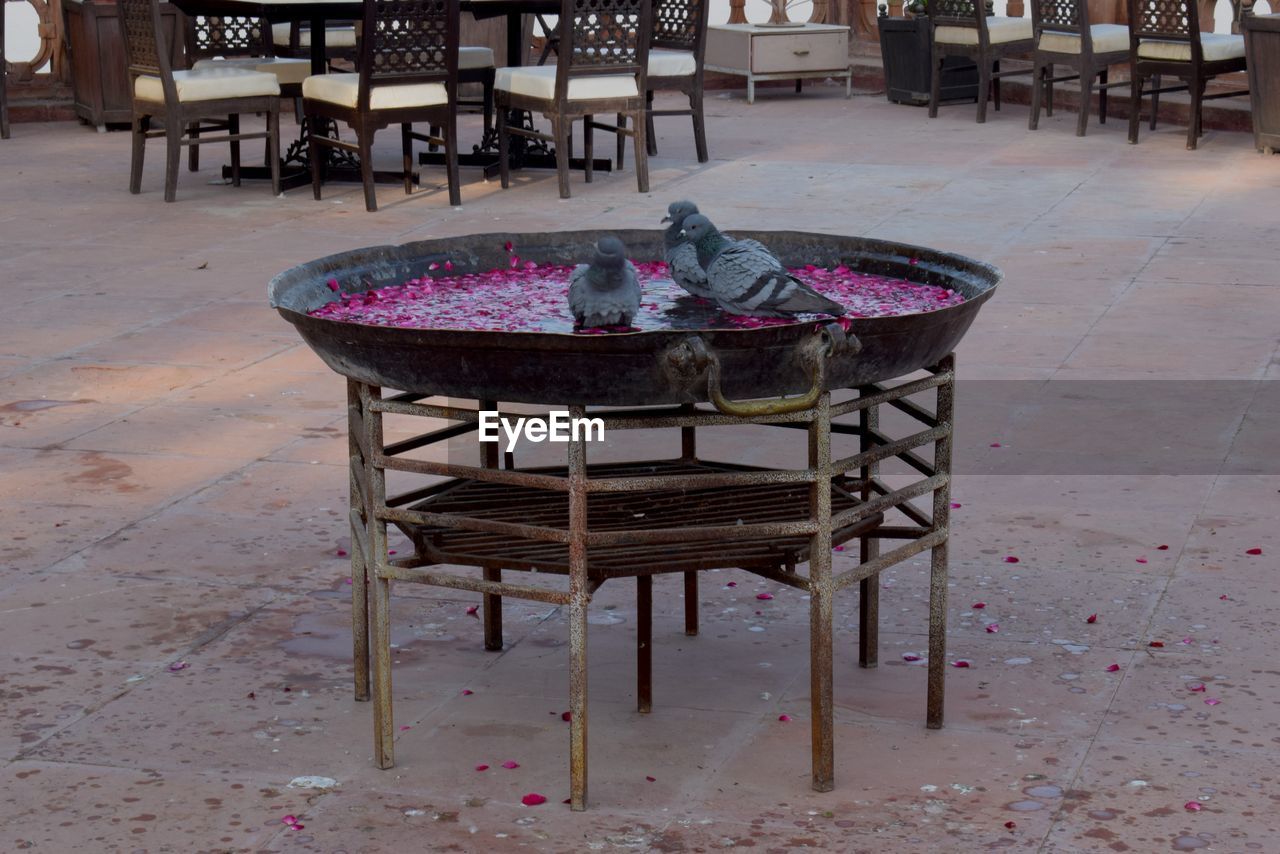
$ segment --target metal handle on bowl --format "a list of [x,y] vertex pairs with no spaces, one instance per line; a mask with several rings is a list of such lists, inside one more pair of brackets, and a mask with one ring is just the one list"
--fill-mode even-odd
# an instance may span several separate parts
[[700,336],[692,336],[668,353],[668,359],[677,373],[706,372],[708,397],[719,412],[739,417],[754,417],[784,414],[812,408],[825,390],[827,361],[834,355],[859,352],[862,343],[854,336],[847,334],[838,322],[832,321],[818,326],[817,332],[803,347],[807,357],[810,389],[799,397],[783,397],[744,401],[734,401],[724,395],[721,386],[721,364],[717,354],[708,348]]

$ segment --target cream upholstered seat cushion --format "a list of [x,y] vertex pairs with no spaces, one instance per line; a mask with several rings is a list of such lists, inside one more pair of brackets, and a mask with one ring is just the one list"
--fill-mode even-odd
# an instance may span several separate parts
[[[1202,54],[1205,61],[1218,61],[1245,57],[1245,49],[1243,35],[1200,33]],[[1190,42],[1143,40],[1139,44],[1137,53],[1139,58],[1144,59],[1190,62],[1192,58]]]
[[[1093,24],[1090,29],[1094,54],[1128,51],[1129,46],[1129,31],[1127,26],[1116,24]],[[1074,34],[1050,32],[1042,32],[1038,46],[1043,51],[1066,54],[1079,54],[1081,50],[1081,38]]]
[[[1002,44],[1033,39],[1033,22],[1028,18],[986,17],[990,44]],[[978,32],[977,27],[938,26],[935,30],[935,39],[938,43],[960,45],[979,45]]]
[[[280,94],[279,83],[275,75],[243,68],[219,67],[174,71],[173,76],[179,102],[188,102],[247,97],[276,96]],[[164,103],[164,95],[160,77],[146,75],[136,78],[134,91],[137,98],[141,100]]]
[[[557,68],[553,66],[522,66],[498,68],[494,88],[516,94],[548,100],[554,99]],[[637,81],[633,75],[626,74],[590,75],[570,78],[568,92],[569,100],[587,100],[635,97],[639,95]]]
[[696,73],[697,67],[693,52],[658,48],[651,48],[648,59],[647,74],[652,77],[667,77],[690,76]]
[[495,67],[494,54],[491,48],[482,46],[460,46],[458,64],[459,70],[470,70]]
[[[356,46],[356,33],[353,25],[343,27],[326,27],[325,42],[326,48],[347,48]],[[277,23],[272,25],[272,40],[274,45],[287,47],[290,43],[290,23]],[[299,47],[311,47],[310,28],[301,28],[299,35]]]
[[281,57],[230,57],[223,59],[201,59],[194,63],[193,70],[221,67],[239,68],[273,74],[281,85],[299,85],[311,74],[310,61],[306,59]]
[[[413,84],[389,84],[374,85],[370,92],[370,109],[395,109],[448,104],[448,93],[444,83],[417,83]],[[357,108],[359,91],[359,73],[332,73],[308,76],[303,82],[302,90],[304,98],[323,101],[351,108]]]

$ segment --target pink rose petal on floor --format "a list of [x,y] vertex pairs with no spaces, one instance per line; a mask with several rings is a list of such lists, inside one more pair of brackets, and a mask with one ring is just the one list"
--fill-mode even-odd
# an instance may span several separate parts
[[1188,636],[1181,639],[1180,643],[1185,645],[1189,645],[1193,642],[1192,638]]
[[759,600],[771,600],[774,598],[772,594],[768,593],[760,593],[755,597]]
[[340,548],[335,551],[335,555],[338,557],[347,557],[349,553],[345,550]]
[[349,585],[353,585],[353,578],[349,577],[344,580],[344,584]]
[[1229,600],[1229,596],[1225,594],[1219,595],[1219,599],[1224,601]]
[[403,725],[399,727],[400,731],[407,731],[413,728],[409,725]]
[[286,815],[281,819],[281,823],[286,824],[293,824],[297,823],[297,818],[292,815]]
[[541,794],[535,793],[531,793],[524,795],[521,801],[524,806],[535,806],[540,805],[546,802],[547,798]]
[[962,504],[958,502],[951,502],[950,505],[951,509],[960,509],[962,506]]
[[970,662],[966,660],[961,659],[951,663],[951,666],[957,668],[970,668]]
[[1017,825],[1015,821],[1007,821],[1003,824],[1005,828],[1011,830],[1016,829]]
[[914,662],[921,661],[922,657],[916,654],[912,653],[905,653],[901,656],[903,660],[909,662]]
[[789,722],[792,720],[791,716],[785,714],[781,714],[778,719],[781,722]]
[[1147,564],[1148,560],[1145,556],[1136,558],[1136,562],[1140,564]]
[[1116,672],[1121,669],[1119,665],[1114,663],[1104,669],[1108,672]]
[[466,614],[469,616],[478,617],[479,605],[471,605],[466,610]]
[[1020,563],[1020,559],[1018,557],[1010,555],[1003,558],[1003,562],[1011,564],[1015,564]]
[[645,779],[649,782],[655,782],[656,778],[655,777],[646,775]]
[[1202,805],[1195,801],[1189,801],[1184,804],[1184,809],[1191,811],[1199,811],[1202,809]]
[[502,763],[502,768],[510,770],[515,769],[520,767],[520,765],[512,760],[509,760]]
[[987,606],[985,602],[977,602],[970,606],[974,609],[983,609]]
[[1170,547],[1166,544],[1156,546],[1157,550],[1169,550]]
[[845,546],[841,545],[840,545],[833,547],[833,551],[838,552],[842,552],[845,550]]
[[994,448],[998,448],[1002,447],[1002,444],[998,442],[994,442],[990,444],[990,447]]
[[305,825],[298,823],[293,824],[289,825],[289,829],[295,831],[299,831],[304,829]]
[[572,718],[572,711],[564,711],[560,716],[562,721],[567,722],[571,722]]
[[1204,683],[1192,683],[1188,685],[1188,690],[1195,692],[1206,692],[1206,687]]
[[733,581],[728,581],[730,582],[727,582],[726,586],[732,588],[737,586],[737,582]]
[[999,633],[999,623],[991,623],[986,626],[984,630],[988,633]]
[[1161,641],[1151,641],[1147,646],[1154,648],[1162,648],[1166,645]]
[[168,670],[172,672],[180,671],[188,668],[189,664],[185,661],[173,662],[168,666]]
[[1264,551],[1260,548],[1253,548],[1247,549],[1245,553],[1248,555],[1255,556],[1262,555]]
[[1096,613],[1089,615],[1086,619],[1086,623],[1093,624],[1097,622],[1098,616]]
[[461,694],[463,696],[468,696],[474,693],[471,689],[462,689]]
[[486,764],[480,764],[474,767],[476,772],[482,772],[488,770],[490,766]]
[[1207,698],[1203,701],[1206,705],[1215,706],[1221,703],[1221,700],[1217,698]]

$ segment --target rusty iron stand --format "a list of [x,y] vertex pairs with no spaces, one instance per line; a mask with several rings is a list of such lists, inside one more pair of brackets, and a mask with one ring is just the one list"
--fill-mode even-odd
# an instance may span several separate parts
[[[678,460],[588,464],[586,435],[568,442],[567,467],[519,469],[509,453],[500,468],[497,444],[481,443],[479,466],[425,459],[413,451],[477,431],[480,410],[498,409],[497,401],[478,401],[475,408],[431,403],[427,393],[383,394],[382,388],[348,380],[355,698],[373,700],[376,764],[385,769],[394,765],[389,608],[392,581],[415,582],[482,594],[485,648],[502,649],[502,596],[568,605],[570,660],[570,804],[585,810],[587,799],[587,612],[592,595],[607,579],[633,577],[637,580],[637,704],[640,714],[652,710],[652,575],[672,572],[684,574],[687,634],[697,634],[697,571],[735,567],[809,593],[813,789],[826,792],[834,788],[833,680],[833,602],[836,594],[857,582],[860,588],[859,666],[877,665],[879,573],[926,550],[931,550],[927,727],[942,726],[946,647],[946,599],[954,356],[947,356],[919,379],[858,387],[849,399],[836,401],[817,384],[809,396],[759,404],[726,402],[710,380],[714,408],[694,404],[590,411],[612,430],[679,428],[682,453]],[[700,459],[695,443],[698,427],[762,424],[807,431],[808,461],[805,470],[765,469]],[[386,446],[382,428],[385,415],[446,419],[451,425]],[[922,429],[894,438],[882,432],[881,406],[896,408]],[[567,587],[538,586],[502,580],[506,569],[568,576]],[[880,464],[892,458],[902,462],[920,478],[893,489],[880,477]],[[391,559],[387,553],[387,523],[397,526],[416,543],[413,556]],[[387,469],[431,478],[413,490],[387,496]],[[832,547],[858,539],[858,566],[835,573]],[[831,434],[858,438],[858,453],[833,459]],[[480,567],[481,576],[432,569],[440,564]],[[937,396],[933,412],[911,398],[922,394]],[[931,514],[911,501],[931,495]],[[588,416],[585,406],[569,406],[571,418]],[[903,542],[882,554],[882,540]],[[932,445],[931,460],[916,452]],[[836,420],[856,414],[857,424]],[[807,560],[808,575],[796,571]]]

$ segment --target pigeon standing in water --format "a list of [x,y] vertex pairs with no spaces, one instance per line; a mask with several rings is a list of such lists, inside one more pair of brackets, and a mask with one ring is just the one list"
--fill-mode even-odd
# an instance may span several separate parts
[[626,257],[626,248],[617,237],[606,236],[597,241],[594,256],[589,264],[577,265],[570,276],[569,303],[577,328],[590,328],[612,326],[630,326],[640,306],[641,291],[635,267]]
[[713,297],[726,312],[737,315],[781,317],[805,313],[827,314],[838,317],[846,313],[843,306],[821,295],[791,275],[779,259],[763,246],[734,241],[719,232],[705,216],[694,214],[685,218],[683,230],[697,252],[698,260],[707,275],[708,287]]
[[[699,214],[699,210],[693,202],[685,200],[671,203],[668,208],[668,215],[660,221],[669,224],[664,234],[665,259],[671,279],[694,296],[714,300],[714,296],[709,290],[705,271],[698,260],[697,251],[683,230],[684,221],[691,215]],[[735,242],[767,251],[763,245],[751,238]]]

